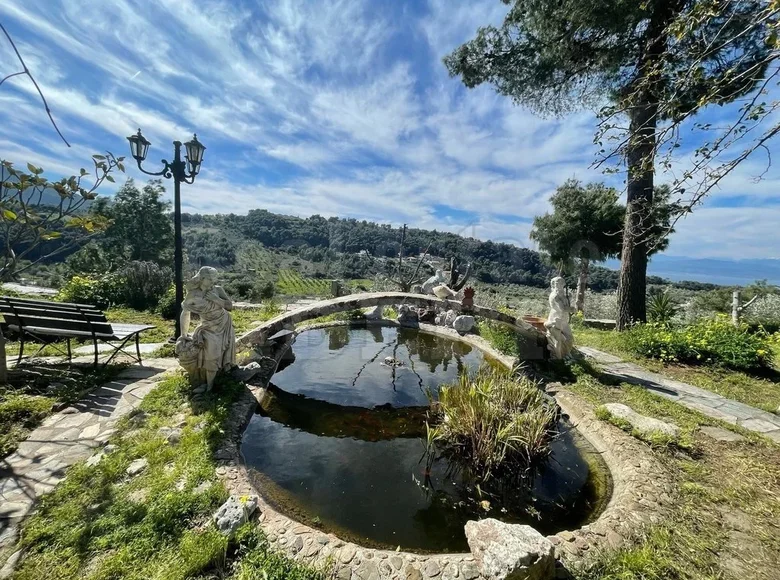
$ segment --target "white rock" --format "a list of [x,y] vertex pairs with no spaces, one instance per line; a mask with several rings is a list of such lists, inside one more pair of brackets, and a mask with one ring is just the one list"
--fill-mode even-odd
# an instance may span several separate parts
[[452,324],[452,326],[457,332],[462,333],[466,333],[472,330],[475,324],[475,320],[473,316],[467,315],[460,315],[455,318]]
[[547,580],[555,577],[555,562],[552,543],[532,527],[525,525],[504,523],[494,519],[467,522],[465,529],[467,540],[482,577],[488,580]]
[[453,324],[458,315],[455,311],[451,309],[446,312],[444,320],[444,325],[450,327],[452,327]]
[[133,461],[129,466],[126,471],[127,475],[133,477],[139,474],[143,471],[148,467],[148,460],[145,458],[141,458]]
[[447,286],[442,284],[433,288],[433,292],[435,296],[441,299],[447,299],[455,296],[456,293]]
[[366,308],[363,312],[364,312],[364,316],[366,320],[378,320],[382,319],[383,315],[383,311],[384,307],[380,305],[376,305],[378,306]]
[[636,412],[627,405],[618,403],[609,403],[604,406],[613,416],[626,421],[631,424],[633,428],[645,435],[655,432],[672,437],[678,437],[680,432],[679,428],[675,425],[653,418],[642,415]]
[[220,532],[227,536],[232,536],[242,524],[246,523],[259,504],[257,496],[248,496],[241,498],[233,494],[218,510],[214,516],[215,523]]
[[252,379],[256,375],[262,371],[261,365],[257,361],[253,361],[243,366],[237,367],[232,371],[232,377],[241,382],[246,382]]

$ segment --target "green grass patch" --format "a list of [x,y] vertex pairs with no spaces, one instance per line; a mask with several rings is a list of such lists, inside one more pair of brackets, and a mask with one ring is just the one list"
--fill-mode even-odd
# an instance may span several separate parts
[[601,420],[608,422],[629,433],[636,438],[641,440],[648,444],[655,449],[670,449],[678,447],[690,450],[692,447],[690,439],[683,442],[678,438],[659,431],[642,432],[634,428],[630,422],[614,415],[605,406],[600,406],[595,409],[595,416]]
[[331,296],[331,282],[329,279],[307,278],[302,277],[297,271],[290,269],[283,269],[279,271],[276,284],[278,293],[291,296]]
[[75,402],[87,393],[113,378],[123,366],[118,365],[105,368],[96,368],[74,369],[51,367],[42,368],[36,367],[11,370],[9,374],[9,384],[0,386],[0,457],[5,457],[14,451],[20,442],[26,439],[29,435],[46,417],[50,415],[55,404],[69,404]]
[[575,333],[575,343],[593,347],[617,355],[655,372],[659,372],[669,377],[770,412],[776,412],[780,407],[780,373],[777,368],[765,369],[758,372],[747,372],[715,366],[695,366],[673,363],[667,363],[638,356],[628,348],[621,333],[588,328],[576,328]]
[[[622,402],[641,414],[674,423],[681,428],[681,440],[671,447],[660,441],[650,441],[651,448],[669,471],[678,488],[667,519],[645,528],[637,528],[635,541],[622,549],[597,552],[589,564],[572,570],[576,580],[688,580],[742,578],[770,580],[780,564],[780,537],[777,533],[777,522],[780,517],[780,454],[776,445],[756,434],[707,417],[637,386],[601,379],[596,370],[587,365],[574,364],[571,368],[573,381],[565,386],[597,407],[609,402]],[[712,440],[696,431],[703,425],[714,425],[736,431],[748,439],[740,443],[723,443]],[[603,411],[596,411],[601,418],[610,419]]]
[[[21,544],[26,548],[25,556],[14,577],[19,580],[55,579],[59,580],[148,579],[182,579],[195,577],[230,578],[237,569],[235,558],[253,556],[257,562],[251,577],[263,578],[264,562],[273,575],[282,569],[260,535],[231,542],[217,532],[210,520],[213,513],[226,498],[227,493],[216,477],[212,453],[223,437],[230,407],[243,386],[223,376],[203,403],[194,408],[188,397],[189,387],[184,376],[176,375],[162,381],[143,401],[140,408],[146,414],[140,428],[127,419],[120,422],[118,434],[111,441],[118,447],[93,468],[82,463],[70,469],[64,481],[53,492],[41,498],[37,511],[24,525]],[[180,443],[170,445],[159,431],[160,427],[174,425],[183,419],[184,425]],[[125,472],[129,464],[137,458],[146,458],[149,466],[137,477],[129,479]],[[318,573],[301,567],[298,579],[319,578]],[[211,484],[204,490],[197,486]]]

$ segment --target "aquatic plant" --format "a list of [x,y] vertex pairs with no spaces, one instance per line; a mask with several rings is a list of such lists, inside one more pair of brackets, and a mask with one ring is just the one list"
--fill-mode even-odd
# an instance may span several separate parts
[[550,443],[555,436],[558,413],[557,406],[546,398],[536,383],[527,377],[515,376],[505,370],[484,366],[474,374],[463,374],[457,383],[442,386],[439,392],[439,400],[433,403],[431,413],[436,428],[430,429],[427,444],[429,449],[433,438],[437,449],[466,466],[476,479],[485,482],[494,477],[523,475],[537,459],[548,455]]

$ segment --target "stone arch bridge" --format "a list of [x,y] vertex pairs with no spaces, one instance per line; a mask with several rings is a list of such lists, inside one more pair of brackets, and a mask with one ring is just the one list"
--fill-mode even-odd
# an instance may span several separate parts
[[400,304],[439,310],[452,310],[496,321],[510,326],[525,339],[529,347],[535,348],[546,346],[546,336],[527,322],[491,308],[475,305],[470,308],[464,308],[460,301],[441,299],[428,295],[397,292],[376,292],[355,294],[318,302],[305,307],[282,314],[262,324],[238,337],[237,346],[239,350],[264,345],[269,337],[284,329],[288,329],[303,321],[342,312],[377,306],[396,306]]

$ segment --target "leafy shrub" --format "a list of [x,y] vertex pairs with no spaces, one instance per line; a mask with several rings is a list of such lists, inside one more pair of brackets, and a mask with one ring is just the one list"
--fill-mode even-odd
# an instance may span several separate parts
[[546,455],[555,432],[557,417],[557,407],[547,401],[537,385],[528,378],[514,378],[506,371],[484,366],[471,376],[465,372],[455,384],[441,387],[438,401],[432,404],[432,412],[437,424],[428,430],[428,442],[467,465],[474,476],[483,481],[505,474],[521,473],[535,460]]
[[276,288],[274,283],[269,280],[259,280],[253,286],[250,293],[251,298],[256,301],[260,301],[274,298]]
[[117,273],[122,285],[119,299],[121,304],[128,306],[137,310],[144,310],[155,308],[171,286],[173,276],[170,268],[162,267],[153,262],[132,261]]
[[654,322],[665,324],[669,324],[678,312],[679,308],[667,291],[662,292],[658,292],[650,296],[647,305],[649,319]]
[[161,317],[167,320],[171,320],[175,319],[176,313],[176,303],[175,286],[171,285],[159,300],[156,311],[160,314]]
[[151,262],[131,262],[121,270],[101,276],[74,276],[62,286],[58,295],[59,301],[91,304],[103,310],[111,306],[128,306],[137,310],[144,310],[155,308],[170,287],[172,275],[170,270]]
[[664,324],[652,323],[637,325],[624,334],[627,346],[639,355],[664,361],[697,364],[716,364],[744,370],[770,366],[772,362],[772,353],[769,337],[764,333],[751,333],[746,325],[738,327],[733,326],[727,317],[722,316],[717,318],[682,327],[670,327]]
[[57,296],[58,301],[92,305],[103,310],[114,304],[120,303],[121,282],[115,274],[109,274],[100,278],[88,276],[74,276],[62,286]]

